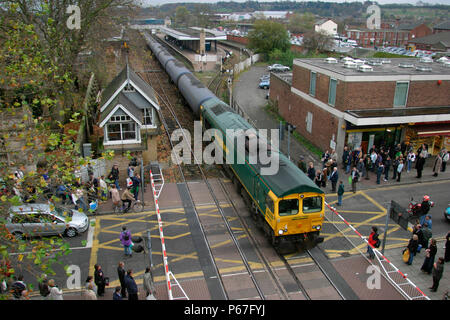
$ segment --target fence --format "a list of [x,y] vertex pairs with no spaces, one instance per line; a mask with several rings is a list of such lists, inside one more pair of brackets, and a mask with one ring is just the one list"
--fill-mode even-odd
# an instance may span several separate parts
[[[105,159],[93,159],[89,161],[91,165],[92,171],[94,175],[94,177],[99,177],[103,175],[107,176],[106,175],[106,164]],[[81,166],[80,170],[75,171],[75,175],[78,179],[79,177],[83,183],[89,180],[88,169],[88,165],[83,165],[85,166]]]
[[[431,300],[394,265],[379,251],[375,248],[372,247],[376,258],[370,261],[371,264],[378,267],[382,275],[408,300]],[[325,216],[328,221],[332,223],[337,230],[347,239],[349,243],[365,257],[366,249],[368,245],[368,241],[351,225],[337,212],[335,208],[326,203],[327,207],[331,210],[326,210]]]
[[254,54],[256,55],[249,55],[251,56],[247,59],[237,64],[235,64],[233,69],[235,75],[238,74],[248,68],[252,66],[251,65],[259,61],[260,55],[258,54]]

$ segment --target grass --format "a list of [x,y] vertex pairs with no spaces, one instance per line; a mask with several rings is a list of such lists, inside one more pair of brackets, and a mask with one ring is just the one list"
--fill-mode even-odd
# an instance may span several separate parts
[[[296,131],[294,131],[292,135],[298,142],[308,150],[318,157],[319,159],[322,157],[323,151],[310,142],[309,140],[304,137]],[[264,108],[267,113],[273,118],[279,121],[281,121],[286,122],[284,118],[279,114],[277,109],[272,103],[268,103]]]

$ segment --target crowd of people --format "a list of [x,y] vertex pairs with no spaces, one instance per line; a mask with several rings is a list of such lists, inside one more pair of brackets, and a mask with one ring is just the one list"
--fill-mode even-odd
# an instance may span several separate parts
[[20,197],[24,203],[33,203],[48,200],[52,200],[53,196],[57,197],[61,205],[73,205],[77,210],[81,210],[86,213],[97,209],[97,204],[107,201],[109,197],[113,202],[115,206],[123,206],[125,213],[129,210],[132,202],[138,199],[141,182],[140,174],[136,171],[137,162],[134,157],[129,164],[127,171],[127,185],[120,196],[119,192],[121,189],[119,181],[119,170],[117,162],[113,165],[107,177],[105,175],[95,176],[94,170],[89,163],[87,169],[88,179],[83,183],[79,177],[75,182],[67,183],[61,178],[52,179],[43,171],[40,178],[45,180],[47,186],[41,195],[36,195],[36,188],[24,182],[24,167],[17,169],[14,173],[15,184],[13,188],[14,194]]
[[[0,294],[11,294],[11,298],[17,300],[26,300],[30,299],[31,286],[27,285],[24,281],[24,276],[20,274],[16,276],[7,273],[11,266],[4,258],[0,264],[0,270],[6,277],[8,281],[5,280],[0,283]],[[130,268],[126,270],[124,261],[119,261],[117,268],[117,273],[120,286],[115,287],[114,291],[111,295],[112,300],[139,300],[139,290],[133,275],[133,270]],[[100,297],[105,297],[105,289],[109,284],[109,277],[106,276],[100,264],[95,264],[93,276],[89,275],[86,280],[82,293],[85,300],[96,300]],[[48,279],[45,273],[39,280],[39,293],[42,299],[47,300],[63,300],[63,290],[58,287],[54,279]],[[132,251],[139,252],[144,248],[140,244],[136,250],[133,241],[141,241],[140,237],[132,237],[131,231],[124,225],[119,237],[120,241],[124,248],[125,257],[132,257]],[[143,276],[143,287],[145,294],[146,300],[156,300],[156,289],[150,267],[147,267]]]
[[[341,159],[341,166],[344,172],[349,175],[349,181],[352,187],[352,191],[356,193],[356,183],[362,179],[369,180],[372,174],[376,179],[376,183],[380,184],[382,179],[385,183],[390,179],[400,182],[403,172],[409,174],[414,168],[417,172],[416,178],[421,178],[427,158],[430,156],[427,144],[422,144],[417,150],[413,150],[412,144],[402,143],[392,148],[382,146],[378,149],[374,144],[366,154],[360,146],[352,150],[349,146],[345,146]],[[343,182],[339,179],[338,166],[338,156],[334,149],[330,151],[326,150],[322,155],[321,160],[322,165],[321,168],[315,168],[313,162],[309,162],[307,167],[304,161],[304,157],[300,157],[298,166],[320,188],[326,188],[328,180],[331,184],[331,191],[336,192],[337,185]],[[437,177],[440,172],[445,172],[450,153],[444,148],[436,155],[432,170],[433,176]]]

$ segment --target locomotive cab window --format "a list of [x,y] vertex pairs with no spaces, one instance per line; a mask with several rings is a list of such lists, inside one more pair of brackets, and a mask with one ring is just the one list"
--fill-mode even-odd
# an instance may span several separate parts
[[274,212],[274,203],[272,199],[267,195],[265,200],[266,206],[273,214]]
[[299,200],[297,199],[289,199],[287,200],[281,200],[279,203],[279,215],[282,216],[296,215],[299,211]]
[[320,197],[308,197],[303,199],[303,213],[311,213],[320,212],[322,209],[322,198]]

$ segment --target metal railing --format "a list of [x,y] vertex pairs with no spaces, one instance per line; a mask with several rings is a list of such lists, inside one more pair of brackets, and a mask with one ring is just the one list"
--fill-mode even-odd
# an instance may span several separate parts
[[379,268],[380,273],[386,278],[402,296],[409,300],[430,300],[430,298],[423,293],[417,286],[378,250],[372,246],[371,246],[375,255],[375,259],[371,260],[367,259],[364,251],[369,244],[365,237],[360,233],[337,212],[335,208],[326,203],[326,205],[331,211],[326,210],[325,215],[326,219],[333,224],[336,229],[349,241],[356,250],[373,265]]

